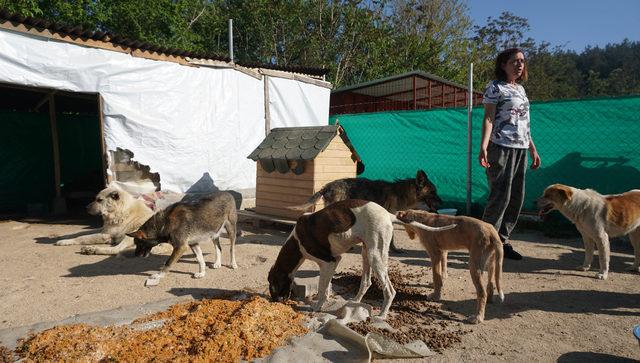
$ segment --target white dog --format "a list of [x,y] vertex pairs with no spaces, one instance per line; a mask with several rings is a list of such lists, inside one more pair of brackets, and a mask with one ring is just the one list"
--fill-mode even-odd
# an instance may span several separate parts
[[577,268],[586,272],[590,269],[595,248],[598,248],[599,266],[600,270],[596,277],[600,279],[607,279],[609,267],[610,251],[609,238],[628,234],[634,250],[635,258],[634,264],[628,269],[640,273],[640,190],[635,190],[615,195],[602,195],[591,189],[584,190],[560,184],[555,184],[546,188],[542,196],[539,200],[540,214],[545,214],[554,209],[558,210],[574,224],[582,236],[585,247],[585,256],[584,263]]
[[[283,301],[290,297],[293,276],[305,259],[310,259],[320,266],[320,275],[318,287],[318,300],[312,308],[319,312],[327,299],[330,291],[330,283],[342,255],[355,245],[362,242],[363,274],[359,290],[354,300],[359,303],[371,284],[371,273],[374,273],[383,286],[383,301],[380,315],[383,319],[388,312],[395,295],[388,273],[388,253],[393,232],[393,222],[403,223],[381,206],[373,202],[352,199],[348,199],[330,205],[319,211],[300,216],[291,234],[285,243],[268,275],[270,293],[273,301]],[[438,227],[429,227],[417,222],[410,222],[411,226],[432,231],[440,231],[454,228],[455,224]]]
[[[128,248],[133,246],[133,239],[125,235],[136,231],[155,213],[148,203],[157,197],[156,192],[144,197],[136,198],[115,184],[111,185],[99,192],[92,203],[87,208],[89,213],[93,215],[100,215],[103,220],[103,227],[88,234],[73,238],[60,240],[55,243],[56,246],[83,245],[81,253],[86,254],[109,255],[115,255]],[[180,200],[181,195],[176,193],[169,193],[164,203],[164,207]],[[88,246],[86,245],[110,244],[112,246]]]

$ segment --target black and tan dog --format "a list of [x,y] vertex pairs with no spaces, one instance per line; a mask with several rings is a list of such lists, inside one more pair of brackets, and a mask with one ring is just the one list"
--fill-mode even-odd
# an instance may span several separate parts
[[[413,209],[419,201],[423,201],[431,211],[435,211],[442,202],[441,198],[438,196],[436,187],[429,179],[426,173],[422,170],[418,170],[415,178],[402,179],[391,182],[380,180],[372,180],[364,178],[348,178],[336,180],[326,184],[322,189],[311,196],[305,204],[290,208],[298,210],[309,210],[321,197],[326,205],[348,199],[357,199],[371,201],[383,207],[390,213],[395,213],[400,210]],[[398,251],[392,240],[391,250]]]
[[229,192],[217,192],[193,202],[180,202],[172,205],[154,215],[135,232],[129,234],[134,240],[136,247],[135,255],[147,257],[154,246],[162,242],[169,242],[173,247],[173,251],[168,260],[159,272],[147,279],[145,286],[157,285],[160,279],[168,272],[170,268],[186,251],[189,246],[196,256],[199,266],[199,271],[192,276],[196,278],[201,278],[205,276],[205,263],[200,246],[201,242],[212,240],[214,243],[216,254],[213,268],[219,268],[221,264],[221,251],[219,238],[224,227],[230,239],[231,268],[237,268],[235,249],[237,214],[235,200]]
[[[398,222],[397,218],[379,205],[370,201],[349,199],[332,204],[317,212],[303,215],[298,219],[294,228],[281,250],[268,276],[269,288],[272,300],[281,301],[289,298],[294,274],[306,258],[317,263],[321,269],[318,287],[318,301],[313,305],[314,310],[320,310],[328,297],[330,289],[330,283],[342,255],[357,244],[362,243],[363,273],[359,290],[355,298],[356,303],[360,301],[370,286],[372,270],[381,283],[384,297],[380,317],[385,317],[393,300],[395,293],[388,275],[388,251],[393,231],[393,222]],[[454,228],[455,224],[434,228],[415,222],[410,222],[414,228],[438,231]]]

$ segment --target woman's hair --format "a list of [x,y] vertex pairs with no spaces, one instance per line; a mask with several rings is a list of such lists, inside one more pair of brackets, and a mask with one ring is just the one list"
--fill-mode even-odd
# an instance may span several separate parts
[[[522,50],[518,48],[509,48],[499,53],[496,59],[495,68],[494,73],[497,80],[503,81],[507,81],[507,75],[503,69],[502,66],[509,61],[510,58],[515,54],[520,53],[525,54]],[[528,73],[527,69],[526,60],[525,61],[522,74],[516,81],[526,81],[528,78]]]

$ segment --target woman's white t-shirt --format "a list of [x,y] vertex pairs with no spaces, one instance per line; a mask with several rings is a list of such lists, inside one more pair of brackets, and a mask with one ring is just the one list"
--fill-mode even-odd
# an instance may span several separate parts
[[491,142],[503,146],[513,148],[528,149],[531,137],[530,132],[529,100],[523,87],[518,84],[510,84],[503,81],[493,80],[487,86],[483,98],[483,104],[496,104],[496,113],[490,138]]

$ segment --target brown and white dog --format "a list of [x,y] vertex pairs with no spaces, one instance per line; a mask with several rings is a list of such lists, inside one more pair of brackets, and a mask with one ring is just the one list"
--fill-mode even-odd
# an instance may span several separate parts
[[[469,251],[469,271],[477,293],[477,303],[476,314],[468,318],[471,323],[480,323],[484,320],[486,301],[492,301],[494,287],[493,280],[501,302],[505,301],[501,283],[503,256],[503,247],[499,235],[493,226],[485,222],[471,217],[442,215],[417,210],[397,211],[397,218],[401,221],[406,222],[405,228],[410,238],[414,239],[417,234],[421,243],[427,251],[431,259],[434,285],[434,292],[428,297],[435,301],[440,300],[442,292],[443,278],[446,274],[447,266],[447,251],[465,249]],[[410,223],[417,222],[435,227],[456,224],[456,229],[439,233],[433,233],[429,231],[414,228]],[[482,283],[482,270],[488,271],[488,278],[486,290]]]
[[[330,205],[320,211],[306,214],[298,218],[296,225],[282,248],[268,276],[270,294],[273,301],[282,301],[289,298],[294,274],[306,258],[319,264],[320,274],[318,289],[318,300],[313,306],[314,310],[319,311],[327,299],[330,291],[330,283],[342,254],[358,243],[362,243],[363,273],[359,290],[354,299],[358,303],[371,285],[371,275],[372,269],[383,286],[383,301],[380,315],[383,319],[388,312],[395,295],[387,269],[389,247],[393,232],[393,222],[398,222],[396,217],[378,204],[363,200],[348,199]],[[453,228],[456,225],[434,228],[413,222],[414,227],[434,231],[440,231]]]
[[610,250],[609,238],[628,234],[634,250],[635,257],[634,264],[628,269],[640,273],[640,190],[632,190],[621,194],[611,195],[602,195],[591,189],[580,189],[561,184],[553,184],[545,189],[543,195],[538,201],[541,216],[555,209],[559,211],[575,225],[582,236],[585,248],[585,254],[584,263],[577,268],[586,272],[590,269],[595,249],[597,246],[599,261],[599,273],[595,276],[599,279],[607,279],[609,270]]

